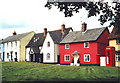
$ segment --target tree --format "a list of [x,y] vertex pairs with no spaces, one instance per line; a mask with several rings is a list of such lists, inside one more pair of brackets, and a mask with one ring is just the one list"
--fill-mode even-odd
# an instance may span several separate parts
[[89,0],[88,1],[84,1],[80,2],[79,0],[48,0],[45,6],[46,7],[49,9],[53,8],[51,7],[53,6],[57,6],[59,10],[60,11],[64,12],[65,17],[69,17],[73,16],[73,12],[80,13],[79,10],[80,9],[82,9],[84,7],[88,12],[88,18],[92,16],[95,16],[100,15],[100,18],[97,20],[100,21],[101,26],[102,25],[106,22],[110,21],[110,23],[109,27],[113,26],[112,25],[116,28],[117,28],[117,30],[116,34],[120,33],[120,4],[119,0],[112,2],[114,1],[110,2],[114,5],[112,6],[107,3],[109,2],[104,2],[104,0],[96,1],[98,2],[93,1],[89,1]]

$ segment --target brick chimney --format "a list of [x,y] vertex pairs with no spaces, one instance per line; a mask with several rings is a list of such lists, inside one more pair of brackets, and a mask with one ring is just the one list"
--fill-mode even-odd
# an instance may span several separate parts
[[47,34],[47,28],[44,28],[44,38]]
[[13,36],[17,34],[15,30],[13,33]]
[[82,30],[80,31],[85,32],[87,29],[87,25],[84,21],[84,23],[82,23]]
[[64,33],[65,31],[65,24],[62,24],[61,27],[61,32]]

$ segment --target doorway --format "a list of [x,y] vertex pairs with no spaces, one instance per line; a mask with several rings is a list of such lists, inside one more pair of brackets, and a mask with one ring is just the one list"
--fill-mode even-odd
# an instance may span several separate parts
[[79,51],[74,51],[76,52],[72,53],[73,59],[71,65],[79,66],[80,65],[79,56],[80,58],[80,53],[77,52]]

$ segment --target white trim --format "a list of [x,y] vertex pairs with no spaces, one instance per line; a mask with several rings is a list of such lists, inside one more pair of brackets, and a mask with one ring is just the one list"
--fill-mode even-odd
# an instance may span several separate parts
[[[89,42],[85,42],[84,43],[84,48],[85,48],[90,48]],[[86,45],[86,43],[88,43],[88,45],[89,46],[85,47]]]
[[[64,61],[70,61],[70,55],[64,55]],[[69,60],[66,60],[66,56],[69,56]]]
[[[69,49],[70,49],[70,45],[71,44],[65,44],[65,49]],[[68,48],[67,47],[66,45],[69,45]]]
[[[90,62],[90,54],[84,54],[84,62]],[[89,61],[85,61],[85,56],[88,55],[89,55]]]

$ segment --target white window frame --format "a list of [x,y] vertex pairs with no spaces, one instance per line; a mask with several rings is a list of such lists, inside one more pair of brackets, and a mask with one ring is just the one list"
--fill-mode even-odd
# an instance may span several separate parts
[[[85,54],[84,53],[84,62],[90,62],[90,54]],[[89,56],[89,61],[85,61],[86,58],[85,57],[87,55]]]
[[50,47],[50,42],[48,40],[47,44],[47,47]]
[[[89,48],[90,47],[89,42],[85,42],[84,43],[84,48],[85,48]],[[86,43],[88,43],[88,45],[89,46],[85,47],[86,45]]]
[[[70,55],[64,55],[64,61],[70,61]],[[69,60],[66,60],[66,56],[69,56]]]
[[49,54],[50,57],[50,53],[48,53],[46,55],[46,60],[50,60],[50,58],[48,58],[48,54]]
[[[66,44],[65,43],[65,49],[70,49],[70,44]],[[67,45],[69,46],[67,47],[66,45]]]

